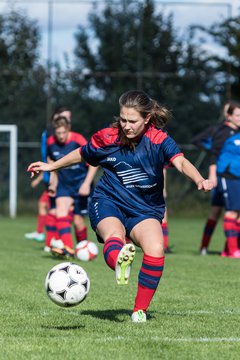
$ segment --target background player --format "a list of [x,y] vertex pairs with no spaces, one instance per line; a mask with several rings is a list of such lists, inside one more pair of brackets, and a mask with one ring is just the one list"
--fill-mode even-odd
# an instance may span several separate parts
[[[51,179],[49,185],[53,193],[56,193],[56,227],[58,235],[57,237],[59,246],[56,246],[56,240],[52,250],[54,254],[66,256],[70,256],[74,254],[73,247],[73,243],[71,233],[71,226],[72,218],[69,214],[73,206],[73,219],[77,240],[80,241],[87,239],[87,228],[83,216],[87,214],[88,199],[91,189],[91,185],[96,172],[96,168],[82,164],[77,164],[58,171],[57,178]],[[48,157],[49,161],[55,161],[77,148],[86,144],[86,139],[78,133],[70,131],[70,124],[67,118],[63,116],[59,116],[52,121],[52,125],[54,129],[54,135],[50,136],[47,141]],[[55,181],[54,185],[51,181]]]
[[240,258],[240,251],[238,245],[238,241],[240,214],[240,131],[240,104],[236,103],[230,103],[227,112],[227,120],[218,129],[213,138],[213,143],[210,156],[209,178],[211,179],[217,192],[221,195],[224,202],[225,211],[224,218],[224,230],[226,238],[226,245],[222,255],[235,258]]
[[[214,188],[211,193],[211,204],[207,219],[204,228],[202,235],[200,247],[200,255],[207,255],[210,242],[217,224],[222,214],[224,206],[224,201],[222,197],[222,193],[217,190],[219,189]],[[214,125],[209,127],[195,137],[192,142],[195,145],[199,148],[204,150],[209,153],[211,151],[214,135],[217,131],[220,126],[227,120],[227,111],[230,103],[225,103],[222,114],[220,119],[220,123]]]
[[[41,242],[45,240],[45,229],[46,219],[49,207],[49,201],[48,192],[45,190],[40,197],[38,201],[38,207],[37,224],[36,231],[29,233],[25,233],[25,235],[24,235],[26,239],[33,240]],[[41,173],[38,177],[31,182],[31,187],[34,188],[38,186],[43,180],[43,174],[45,173]]]

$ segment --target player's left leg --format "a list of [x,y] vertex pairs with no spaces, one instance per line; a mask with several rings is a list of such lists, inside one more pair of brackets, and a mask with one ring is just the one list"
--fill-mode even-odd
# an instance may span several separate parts
[[73,212],[74,214],[73,219],[76,242],[78,243],[84,240],[88,240],[88,234],[87,227],[86,225],[84,216],[88,214],[87,205],[88,207],[88,198],[85,196],[81,196],[77,195],[74,199],[74,208]]
[[71,208],[73,201],[71,197],[66,196],[56,197],[56,223],[58,234],[58,239],[62,239],[63,246],[62,248],[52,247],[52,254],[57,257],[64,258],[70,258],[74,256],[73,244],[71,232],[71,222],[72,220],[70,215],[69,217],[69,212]]
[[48,211],[48,204],[49,204],[47,191],[44,191],[38,201],[38,207],[37,224],[36,231],[29,233],[25,233],[25,238],[28,239],[37,241],[41,242],[45,240],[45,229],[46,219]]
[[138,245],[142,248],[144,255],[138,278],[138,288],[132,316],[132,322],[146,322],[146,312],[149,306],[160,281],[164,267],[164,262],[165,258],[164,253],[163,236],[160,222],[156,219],[145,219],[136,225],[131,232],[131,236]]

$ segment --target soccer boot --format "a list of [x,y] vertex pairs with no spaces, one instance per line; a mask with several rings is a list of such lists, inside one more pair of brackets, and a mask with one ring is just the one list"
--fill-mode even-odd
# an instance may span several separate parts
[[58,239],[52,238],[50,242],[50,247],[53,248],[63,249],[64,248],[64,244],[62,240],[60,239]]
[[138,323],[142,323],[147,321],[146,313],[142,310],[138,310],[138,311],[132,313],[132,314],[131,318],[132,322]]
[[116,278],[117,284],[122,285],[128,284],[129,279],[130,275],[131,267],[133,261],[136,253],[135,246],[132,244],[125,244],[121,250],[118,256],[115,269]]
[[75,255],[74,249],[71,248],[67,246],[63,246],[65,247],[61,249],[59,248],[51,248],[52,255],[57,258],[61,259],[65,259],[67,260],[73,258],[74,258],[74,253]]
[[47,253],[50,253],[51,251],[51,247],[47,246],[44,246],[43,251]]
[[45,234],[43,233],[39,233],[35,231],[36,232],[26,233],[24,234],[25,238],[29,240],[34,240],[40,242],[46,241],[45,240]]
[[204,256],[208,255],[208,249],[206,247],[202,247],[204,248],[201,248],[200,253],[200,255]]

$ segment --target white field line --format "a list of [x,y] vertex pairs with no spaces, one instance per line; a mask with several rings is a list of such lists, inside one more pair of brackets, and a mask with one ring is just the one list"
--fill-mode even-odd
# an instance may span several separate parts
[[[223,342],[238,343],[240,342],[240,338],[232,338],[234,337],[226,338],[227,337],[220,338],[222,337],[216,338],[180,338],[164,337],[154,336],[156,337],[151,337],[147,339],[147,341],[152,340],[152,341],[163,342],[179,342],[202,343],[221,343]],[[119,341],[124,341],[124,342],[129,340],[129,337],[119,336],[115,336],[117,337],[103,337],[98,339],[94,339],[100,342]]]

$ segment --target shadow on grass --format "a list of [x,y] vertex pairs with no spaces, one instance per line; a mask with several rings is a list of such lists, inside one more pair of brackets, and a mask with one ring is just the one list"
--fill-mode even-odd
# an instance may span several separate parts
[[130,316],[131,314],[132,313],[128,310],[124,309],[120,309],[112,310],[114,309],[109,309],[107,310],[89,310],[81,311],[81,315],[85,315],[89,316],[89,315],[95,318],[97,318],[103,320],[107,320],[117,322],[124,322],[124,320],[118,318],[119,315],[126,315]]
[[[90,316],[103,320],[107,320],[120,323],[125,322],[125,319],[119,319],[119,316],[124,315],[126,315],[130,317],[132,313],[130,310],[124,309],[114,309],[116,310],[110,309],[106,309],[108,310],[86,310],[81,312],[81,315],[85,315]],[[150,313],[148,313],[148,320],[154,318],[154,315]]]
[[51,325],[45,326],[47,325],[42,325],[40,326],[44,329],[50,329],[63,331],[76,330],[82,329],[86,327],[83,325],[67,326],[59,326]]

